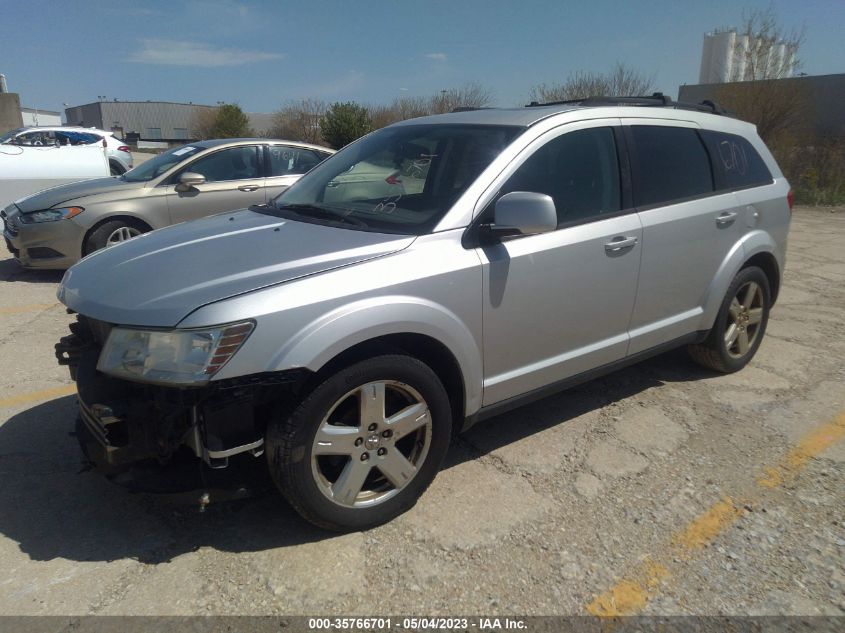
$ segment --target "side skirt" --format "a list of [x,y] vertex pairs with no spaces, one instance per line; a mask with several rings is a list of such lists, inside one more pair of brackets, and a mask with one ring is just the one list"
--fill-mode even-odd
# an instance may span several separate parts
[[624,358],[563,379],[523,394],[506,399],[481,408],[475,413],[465,418],[461,432],[468,430],[478,422],[494,417],[583,383],[615,371],[638,363],[648,358],[659,355],[685,345],[704,342],[710,331],[701,331],[692,333]]

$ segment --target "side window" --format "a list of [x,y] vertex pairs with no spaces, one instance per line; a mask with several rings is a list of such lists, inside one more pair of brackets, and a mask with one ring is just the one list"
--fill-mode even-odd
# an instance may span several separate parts
[[688,128],[640,125],[630,127],[635,147],[635,204],[640,207],[690,198],[714,191],[713,178],[708,154],[696,130]]
[[256,146],[230,148],[219,151],[199,159],[182,170],[197,173],[205,176],[207,182],[215,182],[258,178],[259,176]]
[[277,145],[270,145],[269,149],[270,161],[269,159],[270,171],[269,176],[279,176],[304,174],[322,161],[323,159],[319,153],[308,149]]
[[711,131],[703,131],[702,135],[713,159],[717,189],[724,190],[733,190],[768,184],[773,181],[772,175],[763,160],[748,140],[737,135]]
[[557,211],[559,225],[599,218],[603,214],[612,213],[621,210],[620,174],[615,142],[612,127],[588,128],[566,133],[550,141],[538,150],[514,173],[501,190],[502,194],[517,191],[524,191],[548,194],[553,198]]

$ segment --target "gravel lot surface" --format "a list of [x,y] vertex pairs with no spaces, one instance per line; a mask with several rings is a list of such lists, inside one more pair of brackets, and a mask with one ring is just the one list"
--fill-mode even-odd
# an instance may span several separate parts
[[338,536],[310,527],[274,493],[212,506],[203,513],[158,497],[130,494],[81,467],[81,457],[71,433],[75,415],[71,381],[53,357],[53,345],[71,320],[54,298],[60,274],[22,271],[10,258],[0,264],[0,614],[571,614],[596,613],[697,614],[845,614],[845,318],[845,209],[797,209],[794,216],[784,285],[760,351],[747,369],[731,376],[716,376],[690,363],[683,352],[672,352],[479,425],[456,441],[443,471],[414,509],[392,523],[367,532]]

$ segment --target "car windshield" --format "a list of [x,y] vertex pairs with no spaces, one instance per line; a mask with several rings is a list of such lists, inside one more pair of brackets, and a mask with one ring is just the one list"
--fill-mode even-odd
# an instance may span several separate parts
[[421,124],[404,125],[382,129],[350,145],[316,167],[265,207],[255,209],[261,212],[308,221],[332,223],[355,229],[417,235],[429,232],[475,179],[521,131],[520,127],[482,125]]
[[17,128],[6,133],[0,136],[0,143],[7,143],[17,135],[22,132],[28,128]]
[[132,182],[148,181],[163,174],[176,165],[195,155],[205,148],[201,147],[186,145],[168,150],[128,171],[122,175],[123,179]]

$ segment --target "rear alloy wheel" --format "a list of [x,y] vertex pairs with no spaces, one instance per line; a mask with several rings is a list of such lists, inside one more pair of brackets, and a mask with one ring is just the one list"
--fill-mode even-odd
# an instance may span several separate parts
[[451,431],[451,418],[449,401],[444,388],[430,368],[412,357],[391,355],[366,360],[339,371],[316,388],[294,411],[289,418],[271,423],[267,438],[267,453],[272,475],[284,495],[305,518],[320,526],[336,530],[366,529],[389,520],[410,508],[434,478],[448,447]]
[[751,359],[758,349],[766,329],[771,303],[768,279],[763,271],[755,266],[740,270],[729,288],[713,327],[704,343],[690,346],[689,351],[693,360],[706,367],[725,373],[730,373],[743,368]]
[[83,254],[86,255],[98,250],[116,245],[138,236],[150,230],[141,224],[130,220],[117,219],[108,221],[99,226],[86,240]]

